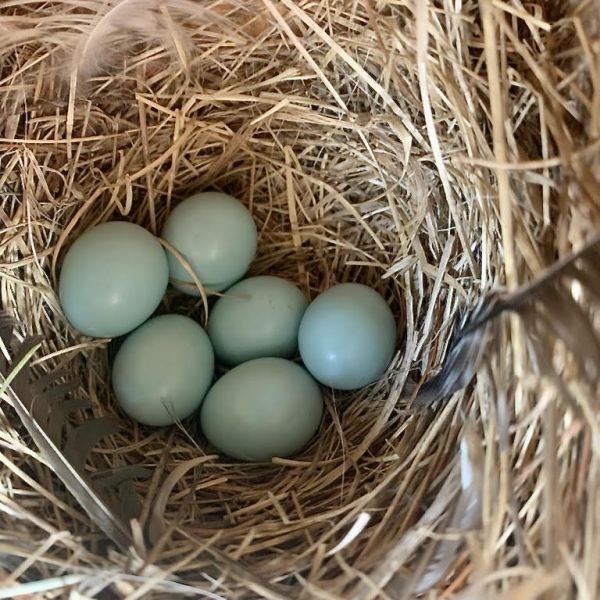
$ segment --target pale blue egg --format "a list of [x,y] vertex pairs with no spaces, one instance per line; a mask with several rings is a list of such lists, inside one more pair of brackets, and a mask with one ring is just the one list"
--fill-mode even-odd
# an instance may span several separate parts
[[148,319],[159,305],[168,285],[168,267],[166,255],[157,239],[142,227],[132,223],[115,221],[101,224],[85,232],[75,241],[66,254],[61,270],[59,284],[59,297],[65,315],[74,328],[85,334],[96,337],[114,337],[128,333]]
[[208,440],[223,453],[235,458],[251,461],[264,461],[276,457],[285,457],[295,454],[307,444],[319,429],[323,413],[323,401],[320,387],[303,368],[293,362],[279,358],[260,358],[241,364],[224,375],[208,392],[200,411],[201,427]]
[[372,289],[361,284],[348,283],[335,286],[319,295],[309,306],[305,312],[299,328],[299,351],[305,366],[316,379],[327,386],[342,390],[358,389],[377,380],[386,370],[394,354],[396,339],[396,324],[392,312],[382,296]]
[[[211,191],[196,194],[183,201],[169,215],[162,231],[162,237],[183,255],[202,284],[211,290],[222,291],[243,277],[255,256],[257,248],[257,229],[250,213],[242,203],[233,197],[223,193]],[[176,256],[169,252],[168,257],[171,281],[176,288],[191,295],[200,295],[192,279]]]
[[172,424],[189,416],[198,409],[214,377],[214,355],[209,338],[201,326],[191,319],[180,315],[170,314],[154,317],[128,336],[115,356],[112,372],[112,384],[119,405],[131,417],[144,425],[161,426]]
[[212,342],[218,360],[228,365],[233,366],[255,358],[266,357],[277,357],[288,358],[293,357],[297,350],[298,331],[301,319],[308,304],[306,297],[292,282],[273,276],[258,276],[242,280],[228,289],[224,296],[217,301],[211,312],[207,330]]

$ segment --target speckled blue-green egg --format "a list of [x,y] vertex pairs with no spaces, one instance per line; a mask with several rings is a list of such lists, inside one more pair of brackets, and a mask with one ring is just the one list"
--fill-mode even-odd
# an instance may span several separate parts
[[202,430],[209,441],[223,453],[234,458],[250,461],[267,461],[274,457],[287,457],[300,451],[311,439],[319,428],[323,413],[323,401],[320,387],[305,370],[294,362],[279,358],[260,358],[243,363],[225,374],[209,391],[201,407],[200,416]]
[[[211,191],[196,194],[186,199],[173,210],[168,217],[161,236],[183,255],[204,287],[218,292],[225,289],[243,277],[255,256],[257,248],[257,229],[250,213],[240,201],[227,194]],[[199,292],[192,279],[176,256],[169,251],[168,256],[171,281],[176,288],[188,294],[198,296]]]
[[113,221],[98,225],[82,234],[72,245],[66,254],[60,274],[59,295],[62,308],[70,324],[84,334],[96,337],[114,337],[128,333],[148,319],[159,305],[168,284],[168,267],[166,255],[157,239],[139,225],[127,222]]
[[299,331],[299,349],[301,357],[308,371],[320,382],[335,389],[346,390],[358,389],[375,381],[384,373],[394,354],[396,339],[396,324],[392,312],[382,296],[372,289],[362,284],[347,283],[334,286],[321,294],[310,304],[304,314]]
[[210,315],[207,330],[213,344],[216,356],[219,361],[230,366],[234,366],[249,360],[262,357],[275,357],[288,358],[293,357],[297,350],[299,324],[309,302],[298,287],[288,280],[273,276],[258,276],[245,279],[232,286],[215,304]]
[[112,383],[116,398],[123,411],[140,423],[153,426],[162,426],[172,424],[189,416],[198,409],[213,380],[214,372],[214,355],[209,338],[201,326],[191,319],[181,315],[169,314],[152,318],[128,336],[115,356],[112,372]]

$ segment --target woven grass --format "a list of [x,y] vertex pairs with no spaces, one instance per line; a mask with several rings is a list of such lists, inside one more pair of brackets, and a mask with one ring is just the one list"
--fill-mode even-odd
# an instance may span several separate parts
[[[493,354],[481,368],[475,383],[434,410],[415,411],[411,391],[441,365],[457,313],[495,285],[517,286],[581,244],[599,224],[600,9],[596,0],[479,0],[256,0],[123,2],[119,8],[99,0],[51,1],[8,0],[0,3],[0,290],[2,307],[18,320],[20,333],[41,334],[45,342],[31,363],[36,375],[64,365],[81,380],[76,394],[94,406],[71,417],[73,427],[93,415],[114,415],[122,430],[93,448],[85,467],[91,473],[124,464],[150,468],[151,478],[136,483],[142,514],[131,523],[134,545],[126,551],[112,546],[56,477],[7,402],[3,402],[0,438],[0,598],[28,592],[30,598],[169,598],[394,599],[415,597],[481,599],[596,598],[600,580],[600,434],[591,396],[570,377],[587,418],[579,418],[532,365],[517,322],[503,321]],[[297,281],[311,297],[338,281],[363,281],[389,299],[399,326],[399,351],[384,379],[358,393],[326,393],[326,416],[318,437],[298,457],[266,464],[240,464],[216,456],[191,426],[156,431],[139,427],[118,412],[108,384],[109,341],[84,339],[68,326],[57,301],[56,281],[64,251],[78,234],[98,222],[125,218],[158,233],[171,207],[195,190],[220,189],[241,198],[250,208],[260,230],[259,253],[251,272],[277,274]],[[206,302],[169,293],[162,309],[205,318]],[[474,473],[472,506],[458,490],[466,472]]]

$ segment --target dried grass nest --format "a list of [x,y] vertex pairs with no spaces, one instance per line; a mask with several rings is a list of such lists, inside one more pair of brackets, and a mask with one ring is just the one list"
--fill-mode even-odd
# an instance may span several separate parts
[[[5,375],[17,376],[2,389],[0,445],[0,598],[144,598],[395,599],[416,597],[477,599],[600,598],[600,438],[597,381],[576,366],[571,344],[551,343],[544,363],[537,359],[542,337],[527,336],[527,318],[500,319],[473,383],[423,411],[415,409],[413,391],[442,365],[458,317],[494,287],[518,288],[582,245],[599,226],[600,12],[597,0],[189,0],[57,1],[6,0],[0,4],[0,279],[1,306],[16,322],[13,339],[41,335],[16,357],[7,317],[3,319]],[[79,233],[102,220],[128,219],[158,232],[171,207],[196,189],[224,190],[247,202],[260,228],[260,252],[251,272],[269,272],[296,280],[311,297],[338,281],[362,281],[381,291],[393,307],[400,329],[400,350],[384,379],[359,393],[326,393],[327,414],[318,438],[298,457],[269,464],[240,464],[217,456],[189,429],[146,430],[121,417],[107,384],[109,341],[84,339],[68,326],[57,302],[56,278],[64,251]],[[205,303],[170,292],[163,308],[203,318]],[[552,317],[566,336],[582,333],[568,323],[569,304],[559,304]],[[117,522],[122,538],[110,534]]]

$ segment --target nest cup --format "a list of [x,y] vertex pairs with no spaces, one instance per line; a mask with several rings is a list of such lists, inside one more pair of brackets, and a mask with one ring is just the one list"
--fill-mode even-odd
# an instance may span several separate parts
[[[504,320],[495,341],[497,349],[471,385],[429,410],[415,410],[413,391],[441,365],[458,315],[495,285],[524,282],[581,243],[597,224],[598,174],[598,18],[592,3],[374,2],[268,0],[244,2],[125,1],[110,4],[81,0],[71,4],[23,2],[0,9],[0,105],[3,112],[0,158],[1,219],[0,262],[2,308],[15,319],[15,340],[39,334],[41,346],[20,366],[21,384],[13,390],[31,410],[34,391],[60,415],[57,402],[84,400],[54,423],[58,453],[71,461],[124,528],[125,543],[118,544],[61,475],[56,458],[38,447],[12,395],[2,403],[0,502],[0,566],[7,593],[51,594],[55,597],[170,598],[194,595],[215,598],[410,598],[425,592],[428,598],[533,598],[544,589],[558,599],[595,591],[599,516],[592,503],[598,464],[593,423],[574,420],[570,407],[546,389]],[[248,205],[259,229],[259,251],[250,274],[275,274],[295,281],[312,298],[335,283],[357,281],[375,288],[388,300],[398,323],[398,353],[381,381],[353,393],[325,392],[326,413],[319,435],[296,457],[248,465],[216,455],[189,422],[164,430],[141,427],[120,413],[110,390],[109,365],[117,341],[89,340],[71,329],[61,311],[56,293],[61,261],[68,246],[88,227],[116,218],[141,224],[158,235],[170,210],[193,192],[212,189],[228,192]],[[169,290],[160,311],[189,315],[203,322],[209,302]],[[29,384],[45,376],[52,385],[42,394]],[[66,396],[48,391],[74,381]]]

